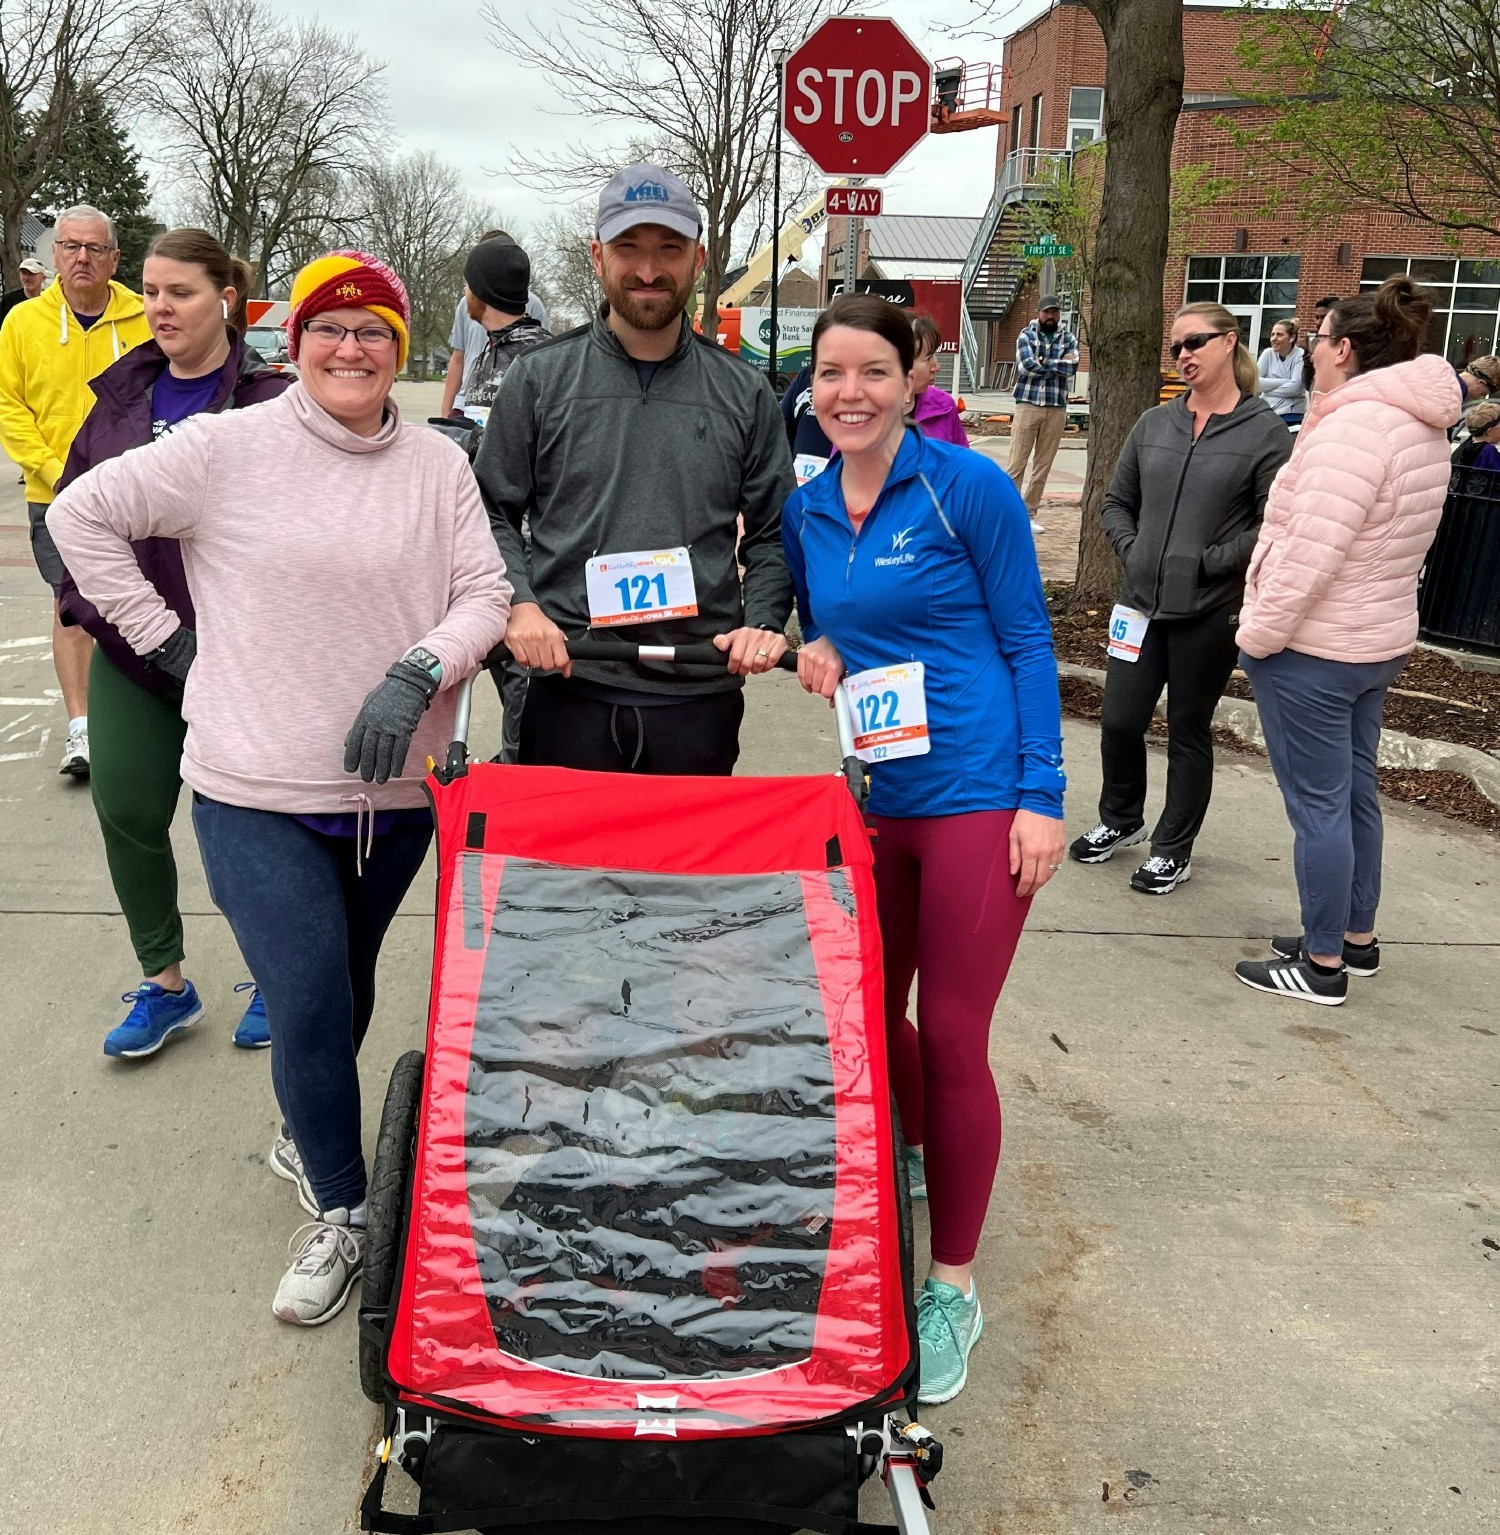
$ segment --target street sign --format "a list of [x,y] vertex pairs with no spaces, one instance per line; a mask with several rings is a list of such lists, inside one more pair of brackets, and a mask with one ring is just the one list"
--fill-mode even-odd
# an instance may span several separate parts
[[1073,245],[1048,241],[1024,244],[1022,248],[1023,258],[1050,258],[1054,259],[1069,258],[1075,254]]
[[931,65],[894,22],[884,18],[836,17],[823,22],[791,55],[787,62],[783,127],[825,175],[874,177],[888,174],[928,132],[933,91]]
[[826,209],[829,217],[843,216],[852,217],[878,217],[883,211],[883,192],[874,188],[844,187],[829,188],[826,197]]

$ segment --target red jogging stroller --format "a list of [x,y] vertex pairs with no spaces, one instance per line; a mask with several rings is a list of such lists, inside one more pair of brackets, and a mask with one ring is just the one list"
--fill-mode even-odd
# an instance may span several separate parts
[[[467,762],[468,688],[464,686],[448,761],[428,777],[440,864],[427,1051],[404,1054],[390,1077],[373,1168],[360,1321],[361,1386],[387,1409],[379,1466],[362,1506],[363,1529],[410,1535],[474,1529],[553,1535],[754,1535],[921,1532],[942,1447],[914,1422],[917,1362],[905,1154],[888,1089],[871,852],[860,810],[864,781],[841,696],[838,717],[845,778],[654,778]],[[583,641],[572,654],[723,667],[720,651]],[[879,1470],[891,1494],[897,1525],[860,1524],[858,1486]],[[421,1486],[418,1515],[386,1512],[383,1485],[393,1459]]]

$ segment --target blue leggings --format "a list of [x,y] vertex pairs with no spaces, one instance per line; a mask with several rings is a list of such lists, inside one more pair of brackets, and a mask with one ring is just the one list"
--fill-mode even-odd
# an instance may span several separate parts
[[1376,761],[1386,691],[1409,658],[1371,663],[1348,663],[1324,659],[1287,649],[1260,660],[1241,653],[1241,664],[1252,684],[1270,759],[1294,833],[1295,866],[1306,951],[1313,954],[1340,955],[1346,932],[1373,931],[1380,896],[1383,838]]
[[193,818],[212,898],[228,920],[241,951],[264,996],[271,1039],[271,1078],[285,1126],[290,1130],[321,1209],[354,1208],[365,1198],[366,1176],[361,1137],[360,1094],[356,1058],[374,1010],[376,963],[384,934],[423,861],[432,835],[431,826],[397,826],[377,838],[360,874],[356,872],[356,838],[317,833],[290,815],[228,805],[194,794]]

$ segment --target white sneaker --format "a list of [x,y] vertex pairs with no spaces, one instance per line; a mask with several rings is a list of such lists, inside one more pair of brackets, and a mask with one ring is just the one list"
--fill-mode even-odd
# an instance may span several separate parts
[[78,778],[88,778],[90,770],[89,735],[86,725],[70,729],[58,774]]
[[1030,527],[1034,536],[1044,534],[1046,531],[1045,527],[1035,518],[1030,518]]
[[347,1208],[324,1212],[304,1225],[293,1234],[287,1253],[292,1262],[281,1280],[272,1306],[277,1318],[294,1325],[315,1326],[330,1320],[342,1310],[362,1270],[366,1237],[365,1228],[352,1226]]
[[306,1173],[299,1153],[291,1137],[277,1132],[268,1159],[268,1165],[275,1175],[295,1185],[299,1203],[304,1211],[313,1216],[319,1215],[316,1199]]

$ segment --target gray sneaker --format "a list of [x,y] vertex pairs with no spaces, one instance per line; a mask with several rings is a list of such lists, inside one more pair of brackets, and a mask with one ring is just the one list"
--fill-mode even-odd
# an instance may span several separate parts
[[293,1234],[287,1251],[291,1262],[278,1287],[272,1309],[277,1318],[294,1325],[315,1326],[330,1320],[342,1310],[362,1270],[366,1237],[364,1228],[350,1225],[350,1211],[341,1209],[321,1213],[316,1219],[303,1225]]
[[295,1185],[299,1203],[304,1211],[313,1217],[319,1213],[315,1196],[304,1169],[300,1155],[291,1137],[278,1133],[274,1140],[268,1159],[268,1165],[275,1175]]

